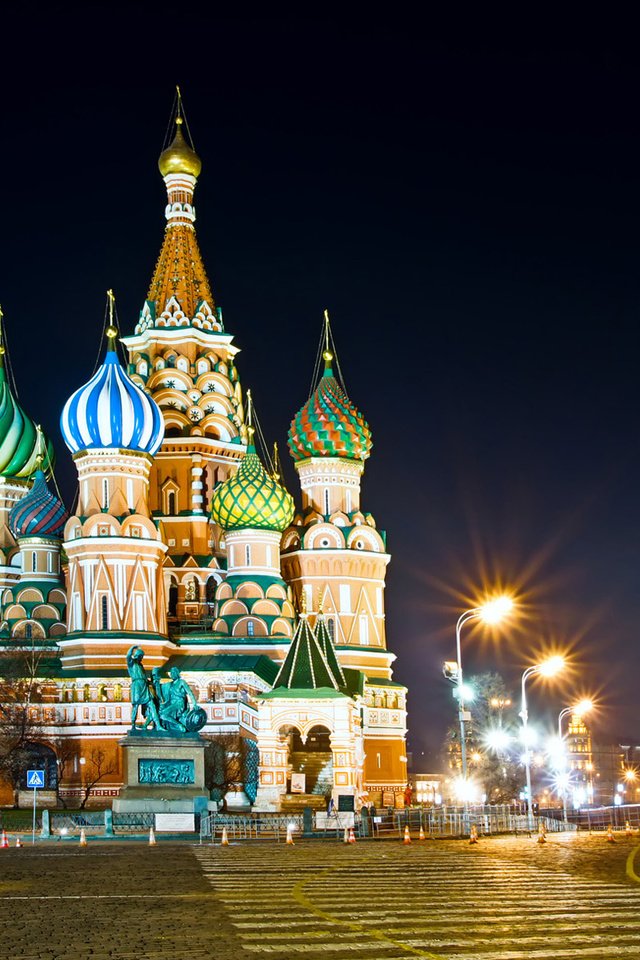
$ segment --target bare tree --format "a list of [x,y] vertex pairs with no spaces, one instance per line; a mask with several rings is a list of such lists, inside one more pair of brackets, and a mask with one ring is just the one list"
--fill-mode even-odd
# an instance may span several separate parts
[[42,686],[46,683],[51,650],[33,645],[29,647],[14,647],[0,651],[0,776],[12,786],[15,806],[17,806],[21,779],[32,756],[34,742],[43,741],[44,723],[41,706],[42,700]]
[[80,804],[80,809],[84,809],[92,791],[101,780],[117,771],[117,765],[114,759],[108,761],[105,752],[97,747],[93,748],[84,765],[84,777],[82,786],[83,790],[83,798]]
[[67,803],[60,791],[61,785],[66,778],[69,767],[77,756],[78,748],[74,742],[62,737],[58,737],[51,741],[51,745],[56,755],[57,771],[58,775],[57,782],[57,801],[62,807],[67,808]]
[[205,754],[205,785],[211,793],[213,798],[225,807],[226,803],[226,795],[233,787],[244,789],[252,801],[252,786],[254,778],[253,766],[256,766],[255,774],[257,774],[257,760],[254,765],[254,755],[256,751],[256,743],[238,733],[227,733],[208,737],[209,742]]

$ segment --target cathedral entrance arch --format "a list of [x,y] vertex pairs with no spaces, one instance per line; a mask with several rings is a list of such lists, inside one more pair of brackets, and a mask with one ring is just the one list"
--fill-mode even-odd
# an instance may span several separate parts
[[281,729],[281,737],[286,737],[288,745],[289,774],[301,774],[305,776],[304,793],[328,797],[331,793],[333,786],[333,761],[331,743],[331,732],[325,725],[317,724],[310,728],[304,736],[296,726]]

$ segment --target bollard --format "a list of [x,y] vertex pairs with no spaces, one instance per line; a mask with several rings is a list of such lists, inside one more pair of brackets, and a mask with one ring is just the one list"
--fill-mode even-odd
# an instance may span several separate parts
[[344,830],[343,839],[343,843],[348,845],[349,841],[348,828],[345,827]]
[[286,845],[294,845],[293,834],[293,826],[290,824],[288,824],[287,828]]
[[425,833],[423,828],[421,824],[419,834],[419,840],[424,841],[425,839]]
[[111,809],[105,809],[104,814],[104,833],[105,837],[114,837],[113,826],[113,814]]
[[473,824],[470,829],[470,833],[469,844],[476,844],[479,842],[477,828],[475,824]]
[[349,844],[355,844],[356,840],[355,836],[354,829],[352,826],[349,830],[348,840]]
[[615,838],[613,834],[613,830],[611,825],[609,825],[607,832],[607,842],[612,843],[616,843]]
[[408,823],[405,827],[403,839],[403,844],[407,845],[412,843],[410,842],[412,842],[409,830],[409,828]]
[[221,846],[225,846],[229,845],[228,835],[227,832],[227,828],[223,827],[222,831],[221,842]]
[[85,830],[86,829],[82,828],[80,834],[79,844],[82,848],[87,846],[87,840]]
[[3,828],[2,832],[2,836],[0,844],[0,848],[8,848],[9,846],[9,841],[5,830]]
[[40,835],[42,839],[48,839],[51,837],[50,828],[50,814],[49,810],[45,809],[42,812],[42,822],[41,833]]
[[158,844],[157,843],[153,827],[151,827],[149,833],[149,841],[148,841],[150,846]]
[[19,836],[18,838],[17,836],[16,843],[16,848],[22,848],[22,843]]
[[546,843],[546,832],[544,824],[541,821],[539,824],[537,842],[538,844],[542,844]]

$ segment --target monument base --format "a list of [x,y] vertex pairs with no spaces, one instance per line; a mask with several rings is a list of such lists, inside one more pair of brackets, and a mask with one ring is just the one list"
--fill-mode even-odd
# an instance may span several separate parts
[[161,731],[133,730],[120,743],[124,756],[124,784],[119,797],[113,801],[113,812],[120,813],[200,813],[207,810],[209,794],[204,785],[204,757],[205,741],[197,734],[176,735]]

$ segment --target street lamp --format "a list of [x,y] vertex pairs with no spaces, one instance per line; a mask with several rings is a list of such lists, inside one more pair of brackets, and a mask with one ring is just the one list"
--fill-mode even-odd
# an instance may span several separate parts
[[528,826],[529,832],[533,832],[532,797],[530,759],[530,748],[528,724],[528,713],[526,697],[526,680],[535,673],[548,678],[555,675],[564,668],[565,662],[563,656],[553,656],[542,662],[527,668],[523,673],[521,684],[521,710],[520,714],[523,729],[524,759],[526,775],[526,795]]
[[[473,619],[478,619],[487,624],[496,625],[507,616],[513,607],[513,600],[505,594],[491,599],[479,606],[466,611],[459,617],[456,626],[456,638],[457,666],[455,682],[457,686],[458,714],[459,721],[462,771],[462,779],[465,786],[464,794],[467,795],[466,786],[468,776],[466,746],[465,722],[467,718],[465,707],[465,699],[468,700],[468,688],[464,687],[461,654],[461,631],[464,624]],[[468,800],[465,800],[465,809],[468,805]]]
[[[593,709],[593,702],[589,699],[583,699],[574,705],[563,708],[559,713],[558,718],[558,735],[560,743],[564,743],[564,739],[562,731],[562,722],[565,717],[569,715],[573,715],[580,718]],[[567,819],[567,792],[568,776],[561,781],[562,785],[563,813],[563,818],[566,823]]]

